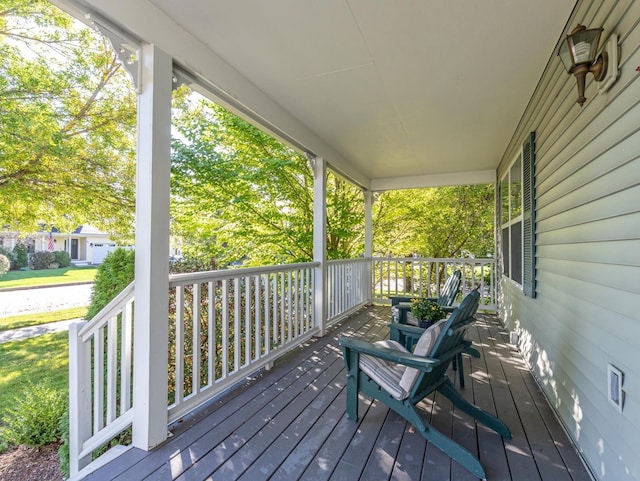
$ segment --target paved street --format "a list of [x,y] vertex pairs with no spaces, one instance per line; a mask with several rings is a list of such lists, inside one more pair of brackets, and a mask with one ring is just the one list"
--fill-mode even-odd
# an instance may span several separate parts
[[20,290],[0,292],[0,317],[4,317],[16,315],[25,314],[32,312],[44,312],[54,310],[58,310],[75,307],[89,306],[93,284],[81,284],[83,285],[62,286]]

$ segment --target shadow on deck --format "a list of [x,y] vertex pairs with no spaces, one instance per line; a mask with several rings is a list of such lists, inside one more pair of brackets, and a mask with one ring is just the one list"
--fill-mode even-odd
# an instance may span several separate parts
[[[221,480],[367,480],[472,480],[477,479],[437,449],[427,444],[419,434],[410,432],[407,422],[385,407],[362,397],[358,424],[350,420],[345,415],[345,376],[341,352],[336,341],[338,336],[357,336],[371,341],[388,337],[389,307],[372,307],[362,311],[332,330],[323,339],[316,339],[280,360],[271,371],[264,371],[219,399],[211,402],[172,427],[172,437],[149,453],[133,448],[84,479],[89,480],[177,480],[186,481]],[[507,343],[507,334],[495,316],[478,315],[478,321],[469,331],[469,336],[482,354],[480,359],[465,358],[466,388],[460,391],[479,407],[496,414],[509,426],[514,439],[506,440],[452,408],[448,400],[430,397],[421,402],[425,415],[430,417],[432,425],[478,456],[490,480],[590,481],[590,477],[516,349]]]

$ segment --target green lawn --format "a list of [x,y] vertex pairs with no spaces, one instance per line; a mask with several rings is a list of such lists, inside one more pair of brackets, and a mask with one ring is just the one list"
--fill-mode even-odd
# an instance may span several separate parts
[[19,287],[25,287],[41,285],[48,285],[75,282],[92,282],[98,270],[98,267],[71,267],[41,270],[17,271],[10,271],[4,275],[0,275],[0,288]]
[[71,319],[82,318],[86,316],[88,309],[87,307],[80,307],[48,312],[27,314],[8,317],[0,318],[0,331],[38,325],[53,322]]
[[44,382],[56,389],[68,390],[68,332],[63,332],[39,336],[28,339],[0,344],[0,393],[0,420],[4,415],[4,411],[12,404],[13,400],[30,382],[34,384]]

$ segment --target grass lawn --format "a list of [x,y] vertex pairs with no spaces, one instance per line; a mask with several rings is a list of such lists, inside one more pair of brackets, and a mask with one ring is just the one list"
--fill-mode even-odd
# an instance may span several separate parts
[[80,307],[48,312],[27,314],[8,317],[0,318],[0,331],[43,324],[70,319],[84,318],[88,310],[88,307]]
[[5,410],[12,405],[13,401],[30,382],[36,384],[44,382],[54,388],[68,391],[68,332],[63,332],[39,336],[28,339],[0,344],[0,416],[0,420],[4,415]]
[[74,282],[93,282],[95,276],[99,267],[77,267],[71,266],[64,268],[39,270],[19,271],[12,271],[0,276],[0,288],[19,287],[25,287],[41,285],[51,285]]

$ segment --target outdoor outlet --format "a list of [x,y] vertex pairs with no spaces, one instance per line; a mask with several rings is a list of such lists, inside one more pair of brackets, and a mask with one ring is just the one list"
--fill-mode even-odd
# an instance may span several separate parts
[[611,364],[608,364],[607,374],[608,394],[608,399],[620,413],[621,411],[622,413],[624,401],[624,392],[622,389],[624,375],[623,372]]
[[509,334],[509,340],[510,344],[518,346],[519,337],[518,333],[514,331],[511,331]]

